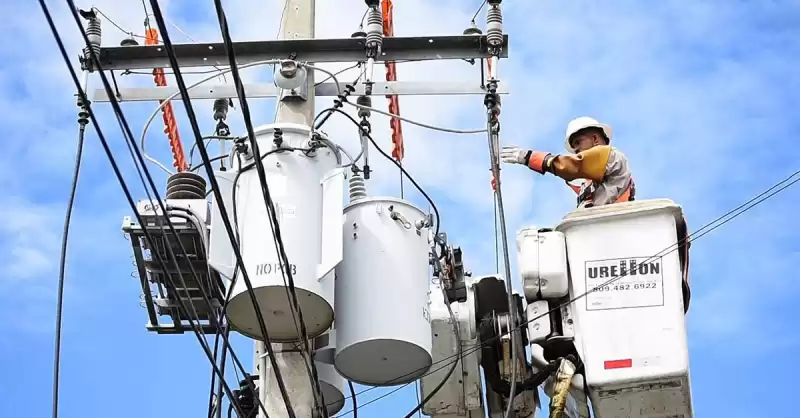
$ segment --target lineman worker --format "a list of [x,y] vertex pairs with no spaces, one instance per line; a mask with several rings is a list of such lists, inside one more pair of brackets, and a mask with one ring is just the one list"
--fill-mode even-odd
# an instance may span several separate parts
[[[555,155],[550,153],[525,149],[514,146],[504,146],[500,153],[500,158],[503,163],[522,164],[541,174],[550,173],[565,180],[567,184],[578,196],[577,202],[579,208],[584,208],[634,200],[634,184],[627,159],[620,151],[609,145],[612,137],[612,128],[590,117],[583,116],[570,121],[567,126],[565,138],[565,145],[568,155]],[[579,187],[568,183],[577,179],[584,179],[583,184]]]

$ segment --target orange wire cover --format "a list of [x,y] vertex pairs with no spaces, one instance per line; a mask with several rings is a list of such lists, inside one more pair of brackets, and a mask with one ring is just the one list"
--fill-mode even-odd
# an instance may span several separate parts
[[[170,102],[162,107],[162,113],[164,125],[164,133],[167,135],[173,156],[173,165],[179,173],[188,169],[180,137],[172,103]],[[156,85],[162,87],[167,85],[165,74],[163,68],[154,68],[153,73]],[[146,37],[145,41],[146,45],[158,45],[158,33],[156,29],[151,28],[146,30]]]
[[[392,140],[393,144],[392,155],[397,161],[402,161],[404,154],[404,144],[403,140],[401,120],[396,118],[390,118],[390,125],[392,132]],[[383,36],[394,36],[393,17],[393,8],[391,0],[382,0],[383,28]],[[395,95],[387,95],[389,113],[400,115],[399,98]],[[386,81],[397,81],[396,66],[395,62],[385,62],[386,70]]]

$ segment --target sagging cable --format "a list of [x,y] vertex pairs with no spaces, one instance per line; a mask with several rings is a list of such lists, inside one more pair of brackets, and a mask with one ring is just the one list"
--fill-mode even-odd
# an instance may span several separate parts
[[[141,217],[136,210],[136,205],[114,157],[110,147],[94,114],[76,73],[70,62],[63,40],[55,25],[52,15],[44,1],[40,0],[39,4],[58,47],[62,58],[78,91],[80,99],[86,104],[86,110],[99,138],[117,179],[122,188],[129,205],[133,210],[138,222],[143,225]],[[79,11],[72,0],[67,0],[75,22],[81,32],[85,43],[87,47],[92,44],[89,35],[80,22],[80,14],[85,16],[87,12]],[[91,64],[87,68],[99,68],[102,81],[107,93],[110,97],[114,96],[109,82],[102,70],[99,60],[95,54],[91,54]],[[112,99],[111,103],[128,142],[132,137],[129,127],[126,122],[116,101]],[[195,336],[209,359],[211,359],[210,352],[196,324],[189,317],[189,322],[192,327]],[[155,241],[147,230],[143,232],[149,245],[153,245]],[[166,263],[159,257],[155,257],[162,269],[167,270]],[[177,301],[183,310],[189,312],[181,300]],[[226,386],[226,393],[231,394],[230,389]],[[175,258],[170,248],[170,254]],[[238,405],[235,405],[239,411]]]

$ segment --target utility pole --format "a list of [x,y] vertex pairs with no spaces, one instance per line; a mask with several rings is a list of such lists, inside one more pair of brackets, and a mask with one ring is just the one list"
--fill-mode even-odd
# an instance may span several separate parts
[[[303,39],[313,39],[315,35],[315,0],[285,0],[282,12],[281,30],[279,36],[279,40]],[[313,122],[315,105],[315,85],[313,71],[309,70],[308,75],[307,95],[305,99],[298,97],[288,96],[278,97],[276,122],[285,122],[302,124],[310,126]]]
[[[306,359],[303,353],[295,349],[294,344],[272,344],[281,375],[289,392],[291,402],[297,418],[314,418],[314,391],[311,385],[311,377],[308,373],[312,364],[305,365],[306,361],[313,362],[313,358]],[[297,39],[312,39],[315,35],[315,0],[284,0],[281,19],[278,40]],[[284,91],[278,96],[275,122],[294,123],[310,126],[313,122],[315,106],[315,85],[313,71],[308,70],[306,97],[290,96]],[[275,375],[267,358],[263,341],[256,341],[256,363],[259,368],[255,371],[259,377],[259,399],[266,409],[270,417],[283,417],[288,416],[284,402],[276,382]],[[259,417],[263,418],[263,411],[259,410]],[[276,71],[281,71],[281,67],[276,67]],[[308,345],[312,341],[306,341]]]
[[[429,82],[375,81],[373,75],[374,64],[445,59],[474,61],[507,57],[508,40],[496,23],[485,36],[475,28],[469,28],[459,35],[401,37],[384,35],[379,0],[365,0],[368,9],[366,29],[344,38],[315,39],[315,0],[284,0],[280,7],[282,18],[278,39],[246,44],[233,42],[237,62],[241,65],[262,65],[265,61],[280,60],[280,64],[275,65],[275,82],[268,84],[249,84],[245,86],[248,99],[277,98],[274,123],[311,127],[314,121],[316,95],[327,100],[349,95],[357,98],[355,102],[346,101],[350,105],[369,111],[368,101],[357,99],[368,98],[374,92],[378,95],[472,95],[487,96],[485,79],[455,80]],[[348,397],[345,379],[358,382],[359,374],[365,370],[378,372],[363,378],[377,382],[379,386],[392,386],[399,376],[381,367],[386,359],[376,353],[352,356],[341,361],[347,371],[334,370],[339,348],[358,345],[358,341],[344,341],[340,347],[331,323],[327,340],[321,323],[333,319],[333,288],[326,288],[321,279],[330,277],[340,263],[358,264],[352,257],[355,252],[346,260],[342,240],[343,225],[337,222],[345,213],[345,207],[338,208],[339,200],[324,196],[335,196],[340,187],[344,198],[343,177],[329,176],[317,183],[288,170],[284,178],[298,180],[296,192],[313,197],[314,205],[322,215],[320,219],[300,222],[290,221],[281,226],[282,235],[306,234],[321,242],[319,259],[298,257],[300,251],[295,244],[288,252],[301,260],[305,272],[294,277],[312,298],[301,298],[302,314],[316,317],[304,325],[314,324],[318,329],[306,333],[317,338],[318,371],[313,373],[313,360],[306,352],[306,341],[298,340],[291,330],[289,306],[283,305],[283,284],[275,279],[279,275],[268,273],[254,281],[253,287],[259,298],[266,325],[275,343],[266,346],[262,336],[246,323],[255,319],[249,314],[252,294],[241,286],[226,300],[224,291],[216,291],[207,305],[239,305],[227,311],[229,324],[240,333],[254,339],[254,371],[251,377],[257,380],[258,394],[243,391],[237,395],[249,408],[255,395],[264,407],[264,412],[256,405],[259,417],[285,417],[289,415],[276,378],[276,371],[280,372],[290,406],[297,418],[319,418],[315,400],[323,394],[317,394],[311,374],[317,375],[330,414],[339,413]],[[172,279],[161,270],[152,268],[142,252],[142,243],[148,233],[163,233],[163,223],[146,223],[138,218],[159,216],[152,210],[153,202],[147,201],[136,208],[138,222],[127,221],[122,228],[131,236],[131,243],[143,291],[143,295],[149,318],[147,329],[160,334],[195,332],[196,328],[185,324],[189,320],[199,322],[200,332],[210,335],[219,333],[212,319],[178,309],[163,311],[162,306],[190,306],[196,301],[180,291],[150,296],[164,286],[170,286]],[[104,57],[103,66],[104,70],[145,70],[171,66],[176,58],[180,67],[207,67],[210,62],[227,62],[229,58],[225,43],[207,44],[172,44],[173,57],[169,57],[165,49],[157,45],[147,45],[133,48],[128,45],[101,47],[99,55]],[[195,246],[201,247],[207,239],[209,249],[206,262],[212,274],[231,279],[236,276],[236,269],[231,263],[234,243],[221,227],[231,215],[221,210],[235,207],[233,192],[240,170],[216,171],[217,178],[225,181],[216,192],[227,201],[224,205],[213,205],[210,219],[197,221],[211,226],[210,231],[223,231],[209,234],[208,239],[201,235],[202,229],[186,223],[186,229],[194,231]],[[444,405],[448,415],[454,410],[481,410],[477,356],[470,360],[474,371],[467,380],[464,376],[454,377],[450,384],[459,387],[434,394],[431,389],[434,385],[421,385],[423,394],[438,398],[429,400],[428,405]],[[334,63],[363,62],[368,70],[365,79],[344,89],[334,81],[315,84],[313,70],[302,63]],[[92,92],[95,103],[117,101],[158,101],[171,100],[180,92],[173,86],[155,88],[123,87],[115,94],[108,95],[111,90],[99,89]],[[416,332],[415,336],[398,335],[398,338],[417,338],[412,345],[421,349],[418,358],[429,355],[434,362],[443,361],[455,354],[449,350],[430,352],[426,342],[429,331],[424,322],[405,329]],[[237,90],[231,85],[225,84],[190,90],[186,94],[193,100],[219,100],[237,96]],[[317,158],[326,164],[318,169],[336,166],[333,170],[341,170],[342,161],[334,162],[331,155],[318,154]],[[508,94],[508,87],[500,82],[492,83],[492,94]],[[362,325],[360,321],[342,321],[334,327],[356,329]],[[298,195],[281,196],[288,208],[296,204]],[[429,264],[427,248],[412,263]],[[404,376],[421,372],[419,367],[410,363]],[[447,316],[441,318],[443,328],[448,330],[453,321]],[[264,147],[272,149],[279,135],[266,140]],[[318,221],[319,231],[305,231],[309,224]],[[271,311],[264,311],[264,303],[279,304]],[[330,190],[329,194],[315,192],[320,184]],[[368,333],[354,335],[367,341],[374,337]],[[450,395],[464,392],[468,386],[471,393],[454,398]],[[430,312],[422,308],[422,318],[427,317],[430,324]],[[196,201],[204,202],[201,196],[196,199],[186,199],[191,206]],[[421,287],[416,295],[429,292],[425,278],[425,290]],[[414,311],[410,316],[420,313],[414,304],[408,304]],[[170,316],[170,323],[159,320],[159,316]],[[363,163],[366,169],[366,149],[362,149]],[[255,239],[256,245],[271,246],[272,242],[260,243]],[[273,351],[274,358],[265,357],[266,351]],[[297,132],[291,132],[292,140],[298,140]],[[168,254],[159,254],[159,258],[168,260]],[[287,210],[286,214],[296,215],[295,211]],[[254,199],[260,201],[261,196],[258,192]],[[194,279],[184,273],[186,281]],[[316,267],[316,276],[309,273]],[[244,224],[250,219],[238,219]],[[278,370],[271,368],[274,361]],[[360,258],[370,258],[369,253]],[[237,156],[244,152],[237,149]]]

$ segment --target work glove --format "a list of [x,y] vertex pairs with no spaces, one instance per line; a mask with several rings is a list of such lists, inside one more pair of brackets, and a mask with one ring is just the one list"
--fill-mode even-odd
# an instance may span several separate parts
[[[552,171],[552,163],[554,156],[550,153],[529,150],[515,146],[503,146],[499,155],[501,162],[515,164],[526,165],[531,169],[543,175],[548,171]],[[496,179],[492,178],[491,185],[493,190],[496,191]]]
[[554,156],[550,153],[530,150],[514,146],[504,146],[500,152],[500,158],[502,162],[509,163],[526,165],[531,169],[541,174],[551,170],[551,166]]
[[530,151],[526,149],[514,146],[503,146],[500,152],[499,156],[501,161],[505,163],[518,164],[527,165],[528,161],[528,154]]

